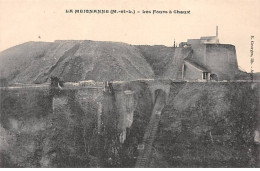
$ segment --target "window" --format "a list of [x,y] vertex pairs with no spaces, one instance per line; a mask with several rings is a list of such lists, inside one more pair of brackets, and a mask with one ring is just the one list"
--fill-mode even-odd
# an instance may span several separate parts
[[203,79],[207,79],[208,75],[208,73],[207,72],[203,72]]

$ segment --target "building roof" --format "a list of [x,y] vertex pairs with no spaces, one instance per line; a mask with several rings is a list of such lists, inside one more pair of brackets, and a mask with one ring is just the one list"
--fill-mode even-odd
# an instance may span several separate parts
[[200,38],[201,40],[204,39],[202,40],[209,39],[215,39],[219,37],[216,36],[204,36]]
[[188,63],[194,67],[195,68],[203,72],[210,72],[206,67],[200,64],[189,58],[187,58],[183,60]]

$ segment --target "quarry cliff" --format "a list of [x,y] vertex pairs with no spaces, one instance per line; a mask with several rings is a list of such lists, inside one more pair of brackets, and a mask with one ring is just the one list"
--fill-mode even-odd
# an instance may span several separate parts
[[[151,139],[146,138],[149,131],[149,125],[153,124],[153,117],[158,119],[158,127],[153,134],[154,141],[148,155],[144,154],[140,159],[150,159],[145,167],[259,167],[259,148],[254,141],[254,132],[259,129],[259,95],[260,91],[259,83],[240,82],[222,82],[200,83],[169,82],[169,93],[167,97],[163,90],[153,92],[153,88],[156,83],[152,84],[146,81],[134,81],[121,84],[113,85],[113,89],[109,88],[105,90],[89,88],[75,89],[64,89],[53,94],[49,89],[1,89],[0,128],[1,147],[0,151],[1,159],[1,167],[135,167],[142,150],[139,146]],[[160,107],[160,117],[157,116]]]

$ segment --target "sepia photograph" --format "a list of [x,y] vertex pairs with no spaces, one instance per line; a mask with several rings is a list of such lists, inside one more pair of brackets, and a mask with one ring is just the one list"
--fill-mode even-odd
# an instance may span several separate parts
[[0,168],[260,168],[260,163],[260,0],[80,0],[0,0]]

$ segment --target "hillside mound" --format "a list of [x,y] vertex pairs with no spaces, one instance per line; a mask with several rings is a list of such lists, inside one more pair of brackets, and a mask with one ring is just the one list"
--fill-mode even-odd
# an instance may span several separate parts
[[86,40],[70,40],[66,41],[61,40],[53,42],[28,42],[8,49],[0,53],[0,78],[6,78],[9,83],[43,83],[48,81],[51,76],[55,76],[66,82],[70,81],[70,82],[86,80],[104,81],[119,80],[127,81],[141,79],[154,78],[154,73],[152,69],[145,59],[140,51],[137,47],[123,43],[90,41]]

